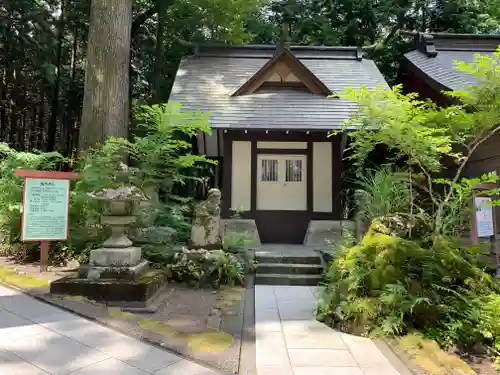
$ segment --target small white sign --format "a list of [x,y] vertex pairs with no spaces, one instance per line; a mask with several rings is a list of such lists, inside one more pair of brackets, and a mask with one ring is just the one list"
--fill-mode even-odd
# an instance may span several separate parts
[[479,238],[484,237],[490,237],[494,235],[493,214],[493,208],[491,204],[491,198],[485,197],[475,197],[476,216],[477,230],[477,235]]

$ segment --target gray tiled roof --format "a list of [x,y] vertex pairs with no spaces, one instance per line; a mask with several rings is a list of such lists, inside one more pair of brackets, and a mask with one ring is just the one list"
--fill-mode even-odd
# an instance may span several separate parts
[[427,44],[435,47],[435,53],[428,53],[424,42],[415,50],[405,54],[405,58],[416,68],[447,90],[457,90],[462,89],[466,86],[475,84],[476,82],[473,76],[462,72],[455,69],[455,62],[460,61],[468,63],[473,62],[476,54],[487,55],[492,56],[493,51],[497,48],[500,43],[500,36],[484,35],[451,34],[438,33],[434,34],[427,34],[433,36]]
[[[356,105],[339,98],[328,98],[303,91],[284,89],[273,89],[261,90],[250,95],[230,96],[235,90],[251,77],[273,56],[274,50],[265,47],[259,48],[254,46],[247,48],[218,49],[211,51],[207,49],[194,56],[185,58],[181,61],[169,100],[181,102],[186,110],[199,110],[211,113],[211,125],[216,128],[293,129],[318,129],[327,130],[341,127],[343,123],[356,108]],[[373,89],[381,84],[388,86],[373,61],[358,58],[359,54],[355,49],[342,48],[334,49],[306,48],[290,47],[290,51],[334,93],[342,92],[346,88],[358,88],[361,84]]]

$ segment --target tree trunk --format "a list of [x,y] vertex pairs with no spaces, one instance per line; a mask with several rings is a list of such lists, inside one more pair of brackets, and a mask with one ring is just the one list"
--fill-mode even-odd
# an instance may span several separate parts
[[93,0],[91,7],[91,18],[89,32],[86,73],[82,117],[79,139],[79,150],[85,150],[103,141],[109,136],[122,137],[127,137],[129,113],[129,71],[132,13],[132,0]]
[[154,105],[161,102],[162,90],[163,74],[163,67],[165,63],[164,58],[164,42],[165,26],[167,19],[166,8],[167,10],[167,4],[165,0],[156,0],[157,12],[158,21],[157,22],[156,45],[153,78],[153,90],[152,101]]
[[65,25],[65,1],[61,1],[61,14],[58,22],[57,35],[58,41],[55,65],[57,70],[52,94],[51,113],[50,121],[48,127],[48,134],[46,148],[47,151],[53,151],[55,147],[57,128],[57,123],[59,112],[59,101],[61,81],[62,59],[63,40]]

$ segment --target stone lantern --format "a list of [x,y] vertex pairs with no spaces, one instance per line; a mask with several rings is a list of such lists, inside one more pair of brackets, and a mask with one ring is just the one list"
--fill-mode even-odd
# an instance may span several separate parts
[[94,199],[109,202],[109,213],[101,217],[101,224],[111,227],[111,236],[103,243],[101,248],[95,249],[91,251],[89,264],[81,267],[79,272],[81,276],[86,276],[87,278],[114,277],[128,277],[133,278],[143,271],[148,268],[148,261],[142,260],[141,253],[141,248],[133,246],[132,242],[127,236],[125,232],[128,227],[135,223],[136,219],[135,216],[129,214],[129,205],[135,201],[147,201],[148,199],[142,191],[135,187],[122,187],[113,189],[106,189],[89,194]]

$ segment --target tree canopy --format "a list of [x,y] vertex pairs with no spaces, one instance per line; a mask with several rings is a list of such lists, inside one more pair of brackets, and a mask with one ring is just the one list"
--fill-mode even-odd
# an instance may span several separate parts
[[[131,28],[130,97],[132,104],[161,103],[167,100],[179,61],[185,55],[192,52],[193,42],[209,41],[227,43],[277,43],[283,24],[288,24],[290,43],[317,45],[355,45],[365,47],[369,56],[375,60],[390,84],[398,83],[399,64],[403,54],[409,47],[409,40],[401,34],[400,30],[423,30],[476,33],[492,33],[500,31],[500,8],[496,0],[477,2],[470,0],[380,0],[376,1],[356,0],[132,0],[133,11]],[[19,149],[58,150],[70,155],[78,146],[78,131],[80,126],[90,17],[90,0],[75,1],[63,0],[5,0],[0,5],[0,139]]]

